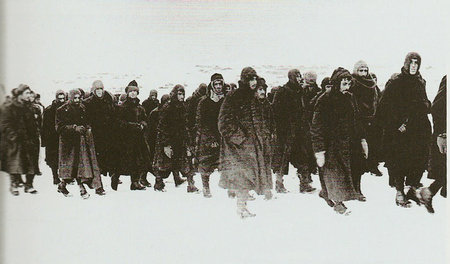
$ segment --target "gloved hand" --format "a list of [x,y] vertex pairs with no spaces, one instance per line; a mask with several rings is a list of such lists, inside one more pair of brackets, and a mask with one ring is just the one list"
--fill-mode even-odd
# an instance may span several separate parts
[[363,140],[362,138],[361,143],[364,155],[364,158],[367,159],[368,157],[369,150],[367,142],[364,138]]
[[323,151],[315,153],[316,160],[318,167],[323,167],[325,163],[325,151]]
[[168,146],[164,147],[164,152],[165,154],[168,158],[172,158],[173,152],[172,148],[170,147],[172,146]]
[[440,135],[437,138],[437,143],[440,153],[445,154],[446,154],[446,135],[445,137]]

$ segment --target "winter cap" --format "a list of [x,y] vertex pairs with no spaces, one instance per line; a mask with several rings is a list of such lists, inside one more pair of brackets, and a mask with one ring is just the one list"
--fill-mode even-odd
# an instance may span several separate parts
[[408,72],[409,70],[412,59],[417,59],[418,65],[418,70],[420,69],[421,61],[421,56],[416,52],[410,52],[406,55],[405,59],[403,68],[404,67]]
[[132,81],[131,81],[125,89],[126,94],[127,94],[131,91],[137,91],[138,95],[139,94],[139,90],[137,82],[134,80]]
[[196,92],[200,94],[201,95],[206,95],[207,89],[207,84],[203,83],[202,82],[196,90]]
[[75,96],[76,95],[78,95],[76,94],[80,95],[80,101],[82,98],[82,92],[81,94],[80,89],[73,89],[69,91],[68,97],[68,101],[71,102],[72,102]]
[[264,78],[260,77],[257,79],[257,83],[256,87],[258,87],[256,88],[263,87],[264,90],[267,91],[267,87],[268,87]]
[[156,89],[152,89],[150,92],[149,97],[151,97],[153,95],[157,96],[157,90]]
[[96,89],[104,89],[104,86],[102,82],[103,81],[97,80],[93,82],[92,85],[91,89],[91,93],[94,93]]
[[330,77],[325,77],[322,81],[320,87],[321,85],[322,90],[325,90],[327,85],[330,85]]
[[214,73],[211,77],[211,82],[212,82],[216,80],[222,80],[223,82],[223,76],[219,73]]
[[303,77],[304,77],[304,78],[306,82],[306,83],[311,84],[312,84],[316,83],[317,79],[317,74],[313,71],[308,71],[310,72],[306,72]]
[[257,76],[256,70],[251,67],[246,67],[241,71],[240,80],[245,83],[246,83],[254,77],[258,77]]
[[170,97],[176,101],[178,101],[177,97],[178,93],[178,91],[183,91],[184,94],[185,92],[185,90],[183,85],[179,84],[178,84],[176,85],[175,85],[170,93]]
[[297,74],[298,75],[302,76],[301,75],[300,71],[297,69],[293,69],[289,70],[288,74],[288,78],[291,83],[297,83],[296,76],[297,78]]
[[352,76],[349,71],[341,67],[337,67],[339,68],[335,69],[330,79],[330,84],[332,84],[334,88],[335,87],[339,87],[342,80],[343,79],[345,78],[352,79]]
[[361,60],[357,62],[356,62],[354,66],[353,73],[354,74],[356,75],[359,69],[363,67],[367,68],[368,72],[369,70],[369,68],[366,62],[362,60]]
[[170,96],[168,94],[164,94],[161,98],[161,105],[164,105],[170,98]]
[[28,90],[32,91],[31,90],[29,86],[25,84],[20,84],[18,87],[12,90],[12,94],[15,98],[16,97],[22,94],[27,90]]

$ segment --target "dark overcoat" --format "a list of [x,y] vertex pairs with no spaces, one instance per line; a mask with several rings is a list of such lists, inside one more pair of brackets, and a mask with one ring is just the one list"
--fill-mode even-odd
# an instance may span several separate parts
[[40,146],[39,139],[39,130],[35,121],[34,112],[29,106],[14,99],[11,103],[5,104],[1,112],[0,122],[1,138],[0,144],[1,170],[11,174],[28,174],[32,175],[40,173],[38,165],[39,159],[39,150]]
[[[173,94],[170,101],[163,106],[160,113],[159,123],[157,129],[157,137],[155,149],[155,155],[153,165],[155,169],[162,171],[180,171],[184,174],[192,173],[192,162],[189,160],[193,157],[187,157],[187,150],[191,145],[188,133],[186,113],[186,108],[184,102],[181,102],[176,99],[176,94]],[[173,153],[171,158],[167,157],[163,147],[171,146]]]
[[224,188],[234,190],[253,190],[260,194],[267,190],[272,189],[272,179],[271,168],[273,125],[273,116],[269,101],[261,102],[255,97],[255,93],[248,86],[240,83],[240,87],[226,96],[220,110],[218,128],[223,139],[221,147],[220,160],[221,179],[219,185]]
[[[379,104],[376,115],[377,121],[382,125],[384,130],[383,139],[383,150],[386,167],[396,170],[403,174],[407,174],[411,171],[424,171],[427,167],[429,156],[429,147],[431,136],[431,125],[427,115],[430,111],[431,104],[427,97],[425,87],[426,83],[419,73],[415,75],[411,75],[402,67],[402,72],[392,77],[387,83]],[[402,124],[406,124],[406,132],[402,133],[398,130]]]
[[323,167],[323,178],[328,192],[328,196],[331,200],[339,202],[356,199],[359,196],[352,180],[352,174],[361,173],[361,164],[363,160],[363,154],[361,144],[361,140],[364,136],[364,131],[361,125],[352,94],[344,94],[335,90],[324,92],[317,100],[314,111],[311,130],[311,136],[313,147],[315,153],[325,151],[325,163]]
[[[55,124],[56,130],[59,136],[59,177],[64,180],[80,179],[83,183],[92,182],[92,187],[96,189],[101,187],[100,170],[97,163],[95,147],[92,133],[88,122],[84,105],[82,104],[77,105],[71,102],[67,102],[56,110],[56,119]],[[80,133],[75,130],[76,126],[82,126],[86,128],[86,133]]]
[[202,174],[210,174],[218,167],[219,163],[220,147],[221,137],[218,128],[218,119],[220,108],[224,99],[219,100],[218,102],[214,102],[209,96],[205,96],[200,99],[197,110],[196,124],[197,128],[196,147],[196,156],[198,163],[198,171]]
[[62,106],[62,103],[58,103],[55,99],[51,105],[46,108],[43,113],[43,123],[42,127],[41,136],[42,141],[41,143],[42,147],[45,147],[45,160],[48,166],[53,169],[58,169],[58,158],[59,140],[59,136],[56,131],[55,125],[56,111],[58,108]]
[[119,136],[118,135],[120,149],[119,150],[119,163],[118,172],[122,175],[128,175],[141,173],[150,171],[152,162],[150,158],[150,150],[145,135],[145,131],[147,127],[145,110],[139,103],[139,99],[135,99],[127,98],[122,105],[117,107],[117,117],[119,128],[118,132]]
[[102,173],[113,172],[117,166],[118,160],[118,150],[115,144],[117,141],[117,133],[118,125],[115,113],[115,107],[112,96],[109,93],[105,92],[103,97],[99,98],[93,94],[83,102],[85,107],[89,125],[91,126],[94,138],[97,160]]

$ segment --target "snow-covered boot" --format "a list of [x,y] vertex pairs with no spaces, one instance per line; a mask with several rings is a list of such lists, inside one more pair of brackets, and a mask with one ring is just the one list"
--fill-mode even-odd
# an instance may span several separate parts
[[317,189],[311,186],[312,180],[310,179],[311,175],[309,172],[301,172],[303,173],[299,174],[298,175],[300,182],[299,189],[300,193],[310,193],[315,191]]
[[102,188],[104,187],[99,187],[101,188],[97,188],[95,191],[95,192],[97,195],[102,196],[106,195],[106,193],[104,189]]
[[405,197],[405,196],[404,192],[400,191],[397,191],[396,198],[396,202],[397,206],[401,206],[402,207],[407,208],[411,207],[410,203]]
[[328,206],[333,207],[334,207],[335,203],[331,200],[328,198],[328,194],[326,194],[322,189],[319,193],[319,197],[320,197],[325,200],[328,205]]
[[190,193],[198,193],[199,191],[199,189],[195,186],[195,182],[193,178],[195,176],[191,175],[189,176],[187,176],[187,183],[188,181],[187,192]]
[[16,175],[10,175],[10,191],[12,195],[17,196],[19,195],[17,179]]
[[433,196],[431,191],[427,186],[426,188],[422,188],[420,191],[420,200],[422,204],[424,204],[428,212],[433,214],[435,212],[433,207],[432,204],[432,200]]
[[143,186],[148,187],[152,187],[150,182],[147,179],[147,173],[142,173],[140,177],[139,183]]
[[276,176],[275,189],[277,193],[286,193],[290,192],[285,188],[283,181],[283,175],[280,173],[276,173]]
[[209,175],[202,175],[202,182],[203,190],[202,188],[203,196],[206,198],[211,198],[212,196],[210,192],[209,181]]
[[247,209],[247,205],[245,201],[240,198],[238,198],[237,201],[237,212],[241,219],[247,218],[250,217],[254,217],[257,215],[252,213]]
[[61,181],[58,185],[57,191],[60,193],[61,193],[66,197],[70,197],[71,195],[67,189],[66,187],[66,183],[63,181]]
[[33,194],[37,194],[38,193],[37,190],[34,189],[33,185],[34,175],[26,175],[26,181],[24,191],[27,193]]
[[88,194],[85,188],[81,189],[80,190],[80,194],[83,199],[88,199],[90,197],[89,192]]
[[417,194],[417,188],[412,186],[411,186],[407,192],[406,195],[406,200],[411,200],[415,202],[416,202],[416,204],[420,206],[421,204],[419,198]]
[[347,211],[347,209],[343,202],[336,202],[334,206],[335,213],[336,212],[340,214],[348,214]]
[[133,181],[135,182],[132,182],[130,186],[130,190],[146,190],[146,187],[140,184],[138,181]]

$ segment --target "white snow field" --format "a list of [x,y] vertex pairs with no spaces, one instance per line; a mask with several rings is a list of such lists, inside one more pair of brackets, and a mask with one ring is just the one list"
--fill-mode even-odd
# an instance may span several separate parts
[[[68,185],[73,197],[63,197],[52,184],[51,170],[41,162],[43,174],[35,179],[35,187],[40,193],[36,195],[26,194],[21,188],[19,197],[14,197],[8,192],[9,178],[2,172],[1,179],[3,258],[0,263],[223,263],[339,263],[377,264],[381,263],[438,264],[449,263],[446,252],[448,230],[447,201],[438,195],[434,200],[435,215],[428,214],[423,206],[414,205],[408,209],[397,207],[394,202],[395,190],[388,187],[387,171],[383,168],[384,177],[378,177],[366,173],[362,179],[362,189],[367,198],[365,203],[354,201],[345,204],[352,212],[349,216],[337,215],[318,195],[318,190],[313,194],[300,194],[298,190],[298,180],[292,167],[285,181],[290,194],[275,194],[275,199],[267,201],[261,196],[249,203],[249,209],[257,215],[253,218],[241,220],[236,213],[235,200],[228,198],[225,190],[218,187],[219,175],[216,171],[211,178],[212,198],[206,199],[201,194],[187,194],[185,184],[175,189],[172,175],[166,182],[166,193],[156,192],[152,189],[129,191],[129,177],[124,176],[117,192],[110,190],[110,178],[102,177],[108,195],[99,197],[90,189],[91,197],[86,200],[81,199],[77,185]],[[320,189],[318,177],[313,175],[313,186]],[[197,174],[196,185],[201,187],[200,178]],[[429,184],[430,180],[422,179],[423,184]],[[155,179],[149,175],[153,185]]]

